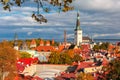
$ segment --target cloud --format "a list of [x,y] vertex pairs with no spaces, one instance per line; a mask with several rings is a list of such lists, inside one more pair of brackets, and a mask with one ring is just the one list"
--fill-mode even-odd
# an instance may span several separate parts
[[70,38],[74,38],[74,34],[67,34],[67,38],[70,39]]
[[[119,26],[120,24],[120,9],[119,11],[120,4],[120,0],[76,0],[71,4],[75,6],[75,10],[66,12],[57,13],[56,9],[52,7],[52,11],[50,13],[46,13],[40,10],[41,14],[42,14],[49,20],[47,21],[49,22],[40,24],[31,18],[32,12],[37,10],[36,8],[36,4],[32,3],[34,5],[31,5],[27,3],[23,4],[22,7],[12,7],[12,11],[11,12],[5,11],[2,8],[0,4],[0,28],[2,28],[0,31],[4,30],[4,33],[13,32],[27,33],[27,35],[32,35],[36,33],[40,33],[42,35],[38,36],[40,37],[43,35],[45,35],[49,37],[48,34],[52,35],[53,36],[60,35],[58,36],[63,37],[63,31],[66,30],[68,31],[68,38],[75,38],[73,37],[74,33],[74,29],[76,25],[76,16],[78,8],[80,11],[80,25],[83,30],[83,34],[88,34],[93,36],[96,38],[102,37],[109,38],[109,37],[116,38],[120,38],[118,34],[120,30]],[[13,28],[9,26],[14,26],[14,28]],[[5,26],[6,27],[1,27],[3,26]],[[46,34],[43,34],[44,33]]]
[[33,33],[31,32],[26,33],[29,35],[30,35]]
[[[24,10],[24,7],[22,12],[22,9],[18,8],[17,7],[17,12],[16,10],[11,13],[5,13],[0,16],[1,23],[0,21],[1,25],[7,25],[11,26],[9,25],[18,26],[54,26],[52,25],[57,26],[67,26],[69,24],[70,26],[73,21],[73,17],[71,16],[73,16],[75,15],[70,15],[74,13],[73,12],[69,12],[63,13],[65,12],[57,13],[58,12],[51,13],[47,13],[43,14],[48,21],[47,23],[43,23],[41,24],[32,19],[31,14],[32,16],[32,12],[28,12],[30,11],[26,9],[30,9],[31,11],[31,8],[27,8],[29,7],[25,8]],[[68,17],[66,16],[70,16],[72,17]],[[6,24],[7,23],[9,24]]]
[[106,37],[110,36],[111,37],[115,37],[120,36],[120,33],[113,33],[115,34],[111,33],[113,34],[95,34],[94,33],[93,38]]
[[88,26],[92,25],[96,25],[95,26],[99,25],[103,25],[104,23],[96,21],[92,21],[94,22],[83,22],[82,25],[90,25]]
[[72,3],[73,7],[74,5],[76,9],[85,10],[89,10],[100,11],[104,11],[107,12],[105,11],[112,12],[114,11],[117,12],[119,11],[120,4],[120,0],[103,0],[105,1],[101,0],[76,0]]

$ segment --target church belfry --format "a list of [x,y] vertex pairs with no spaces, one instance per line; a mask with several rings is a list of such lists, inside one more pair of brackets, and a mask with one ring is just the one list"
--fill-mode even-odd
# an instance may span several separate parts
[[82,42],[82,29],[80,27],[80,17],[78,12],[77,11],[77,16],[76,27],[74,31],[74,41],[75,45],[80,46],[80,45]]

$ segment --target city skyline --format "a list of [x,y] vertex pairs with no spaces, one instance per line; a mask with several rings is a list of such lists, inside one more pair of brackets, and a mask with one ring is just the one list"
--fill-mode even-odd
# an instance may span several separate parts
[[[75,9],[73,11],[63,12],[58,13],[55,8],[51,7],[53,6],[48,6],[52,8],[52,10],[48,13],[43,12],[40,8],[41,13],[49,20],[47,21],[49,22],[40,24],[34,21],[31,17],[33,11],[36,11],[36,4],[32,2],[27,2],[22,5],[22,7],[12,7],[12,11],[10,12],[3,10],[2,5],[1,3],[0,6],[0,36],[0,40],[9,39],[7,40],[12,40],[14,35],[14,33],[18,33],[19,39],[39,38],[47,39],[46,38],[50,39],[54,38],[59,39],[63,39],[64,36],[63,35],[65,29],[67,32],[67,38],[73,38],[74,36],[74,31],[76,24],[76,20],[77,16],[76,16],[78,9],[80,13],[80,25],[83,31],[83,35],[89,35],[90,37],[104,39],[120,39],[120,31],[119,27],[120,23],[119,24],[120,18],[120,11],[119,9],[120,5],[120,1],[118,0],[105,0],[107,1],[95,0],[90,1],[88,0],[76,0],[70,5],[73,5]],[[28,4],[31,3],[32,5]],[[59,34],[59,38],[58,36]]]

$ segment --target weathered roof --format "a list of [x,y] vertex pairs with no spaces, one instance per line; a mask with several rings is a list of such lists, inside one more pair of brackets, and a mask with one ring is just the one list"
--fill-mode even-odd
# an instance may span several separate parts
[[47,52],[54,51],[54,47],[52,46],[38,46],[36,49],[38,52],[43,51]]
[[86,36],[82,37],[83,40],[91,40],[90,37]]

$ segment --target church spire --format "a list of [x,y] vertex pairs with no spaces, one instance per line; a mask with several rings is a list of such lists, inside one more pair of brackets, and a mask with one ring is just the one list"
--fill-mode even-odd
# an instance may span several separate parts
[[80,25],[80,17],[78,11],[77,14],[77,18],[76,25],[76,29],[74,30],[81,30]]
[[80,27],[80,19],[79,21],[80,17],[78,11],[77,14],[77,19],[76,23],[75,34],[74,33],[75,36],[74,41],[75,45],[80,46],[80,45],[82,42],[82,29]]
[[17,46],[18,45],[18,41],[17,43],[18,40],[18,36],[17,33],[15,33],[14,38],[14,46]]
[[17,33],[15,33],[14,40],[14,49],[17,50],[18,50],[18,37]]

